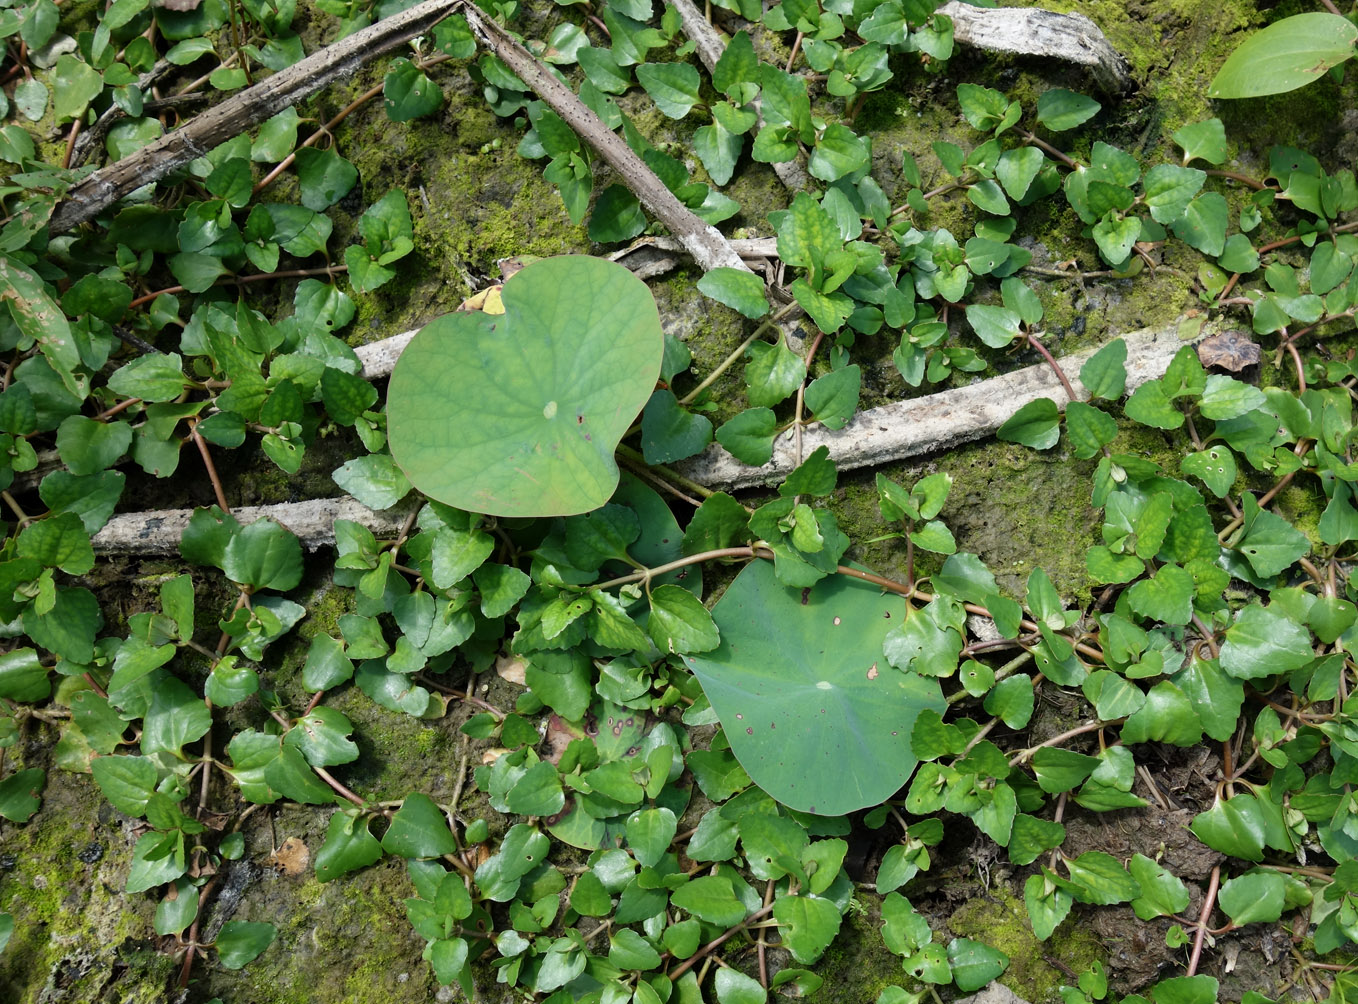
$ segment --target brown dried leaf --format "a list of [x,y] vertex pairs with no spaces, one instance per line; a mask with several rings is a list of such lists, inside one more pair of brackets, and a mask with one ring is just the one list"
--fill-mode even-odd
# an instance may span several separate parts
[[307,871],[310,863],[310,854],[307,845],[298,837],[289,837],[277,848],[271,854],[271,862],[283,874],[289,876],[298,876]]
[[526,686],[526,664],[520,657],[512,655],[501,655],[497,660],[495,666],[496,673],[507,682],[520,686]]
[[1261,348],[1240,331],[1228,331],[1203,340],[1198,347],[1199,360],[1206,369],[1238,373],[1251,366],[1259,365],[1261,358]]

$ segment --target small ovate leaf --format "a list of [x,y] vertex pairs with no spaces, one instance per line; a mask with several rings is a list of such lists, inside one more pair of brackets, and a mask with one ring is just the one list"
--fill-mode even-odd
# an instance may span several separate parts
[[651,590],[651,608],[648,630],[661,652],[696,653],[709,651],[717,647],[720,641],[718,630],[711,614],[693,594],[679,586],[667,584]]
[[228,969],[239,969],[250,963],[266,950],[276,937],[277,931],[273,924],[236,921],[227,921],[218,933],[215,943],[221,965]]
[[1018,443],[1039,450],[1048,449],[1058,443],[1060,432],[1060,413],[1054,401],[1044,397],[1025,404],[997,430],[996,435],[1001,440]]
[[961,992],[968,993],[978,990],[1000,976],[1009,967],[1009,957],[999,949],[965,938],[955,938],[947,945],[947,954],[954,982]]
[[698,282],[698,289],[706,295],[752,319],[756,319],[768,313],[770,308],[767,299],[763,280],[753,273],[745,270],[726,267],[719,267],[707,271]]
[[1053,88],[1040,95],[1037,102],[1037,121],[1053,132],[1065,131],[1077,127],[1095,115],[1101,108],[1100,103],[1084,95],[1061,88]]
[[1225,641],[1221,647],[1219,659],[1222,669],[1237,679],[1254,680],[1300,668],[1314,658],[1308,631],[1275,606],[1265,607],[1255,603],[1244,608],[1231,628],[1227,630]]
[[1358,36],[1358,28],[1337,13],[1307,12],[1286,17],[1250,35],[1230,56],[1212,80],[1207,92],[1210,98],[1244,98],[1281,93],[1295,89],[1317,79],[1353,55]]
[[382,849],[389,853],[408,858],[433,858],[457,852],[458,846],[443,812],[431,798],[423,793],[416,792],[408,795],[393,818],[381,843]]

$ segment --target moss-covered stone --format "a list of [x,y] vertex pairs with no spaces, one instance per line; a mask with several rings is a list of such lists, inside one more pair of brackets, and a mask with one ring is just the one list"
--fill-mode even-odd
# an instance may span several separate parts
[[1106,955],[1096,936],[1081,925],[1077,917],[1068,918],[1045,943],[1034,936],[1022,898],[997,885],[987,895],[973,898],[949,916],[947,924],[952,934],[978,941],[1004,952],[1010,958],[1009,966],[1000,980],[1022,998],[1035,1004],[1061,1000],[1058,988],[1062,985],[1074,985],[1075,980],[1070,974],[1081,974],[1097,961],[1105,961]]

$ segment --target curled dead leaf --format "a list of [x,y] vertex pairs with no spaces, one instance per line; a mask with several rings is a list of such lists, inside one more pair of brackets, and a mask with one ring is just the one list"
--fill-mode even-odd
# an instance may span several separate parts
[[484,289],[463,301],[458,309],[467,312],[481,311],[488,314],[504,314],[504,309],[501,297],[502,285],[496,284]]
[[271,863],[283,874],[289,876],[297,876],[302,874],[308,869],[310,862],[310,852],[304,841],[296,837],[289,837],[277,848],[270,855]]
[[1259,365],[1261,358],[1260,347],[1240,331],[1228,331],[1208,338],[1199,344],[1198,351],[1199,360],[1205,368],[1212,370],[1239,373],[1249,367]]
[[513,655],[503,655],[498,657],[495,666],[496,674],[507,682],[520,686],[526,686],[526,665],[522,659]]
[[508,752],[506,748],[493,748],[485,750],[482,754],[481,761],[483,765],[493,764],[501,756]]

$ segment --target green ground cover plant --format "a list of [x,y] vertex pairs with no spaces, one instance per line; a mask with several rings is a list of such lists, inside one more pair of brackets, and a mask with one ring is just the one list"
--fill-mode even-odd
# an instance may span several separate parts
[[[125,159],[161,136],[165,114],[268,79],[316,48],[401,12],[401,3],[205,1],[187,10],[123,0],[95,12],[36,0],[0,8],[4,63],[0,245],[0,626],[0,826],[36,842],[53,773],[84,774],[135,841],[121,891],[156,904],[145,931],[175,963],[166,983],[207,1000],[214,975],[286,949],[276,924],[247,915],[215,923],[254,814],[308,806],[325,827],[308,866],[322,885],[402,862],[405,914],[436,982],[467,998],[615,1004],[744,1004],[825,993],[822,962],[863,918],[894,962],[890,980],[853,998],[888,1004],[961,997],[1025,963],[984,936],[955,935],[920,907],[950,843],[984,848],[1022,887],[1014,906],[1035,946],[1116,913],[1174,952],[1175,969],[1132,985],[1107,957],[1068,971],[1052,999],[1197,1004],[1223,996],[1217,940],[1279,932],[1288,974],[1263,991],[1345,1000],[1358,933],[1358,729],[1354,716],[1354,387],[1358,182],[1288,145],[1251,153],[1215,116],[1173,126],[1174,157],[1152,157],[1098,128],[1117,100],[1050,85],[1013,94],[969,80],[938,87],[972,135],[886,156],[874,147],[871,97],[904,80],[938,80],[953,53],[953,21],[922,1],[717,4],[722,54],[701,71],[681,8],[636,0],[535,9],[514,2],[457,8],[383,67],[381,83],[326,119],[288,107],[72,228],[60,226],[62,204],[100,158]],[[365,377],[350,322],[415,257],[419,186],[370,192],[334,137],[342,121],[379,96],[393,136],[444,105],[438,66],[457,64],[596,245],[621,245],[655,228],[641,197],[504,57],[494,31],[510,31],[703,224],[744,218],[732,184],[743,166],[794,165],[812,180],[752,223],[776,248],[765,275],[727,265],[703,271],[696,289],[744,320],[726,358],[700,371],[639,278],[599,255],[530,260],[502,286],[502,308],[445,314],[422,328],[387,381]],[[872,530],[852,540],[835,507],[846,480],[827,448],[801,449],[805,428],[850,429],[880,358],[912,393],[1005,369],[1026,352],[1052,366],[1066,393],[1020,407],[996,433],[1003,443],[1081,461],[1097,523],[1078,591],[1037,566],[1018,579],[962,548],[945,518],[954,475],[874,476]],[[1044,342],[1043,265],[1024,229],[1047,212],[1068,218],[1092,264],[1080,282],[1138,282],[1170,269],[1198,301],[1168,369],[1128,391],[1128,343],[1116,337],[1067,374]],[[268,465],[290,479],[340,441],[332,484],[373,510],[405,513],[391,535],[343,518],[318,558],[278,519],[238,520],[219,462]],[[216,498],[187,520],[174,565],[134,604],[98,573],[97,536],[116,512],[184,481],[183,464]],[[452,798],[371,790],[348,777],[366,754],[353,703],[457,733],[466,749]],[[1151,767],[1202,752],[1204,802],[1188,825],[1209,866],[1181,876],[1152,845],[1125,854],[1071,846],[1072,817],[1114,819],[1175,797]],[[1343,62],[1358,31],[1331,12],[1329,43],[1275,69],[1248,40],[1220,72],[1218,94],[1247,96],[1232,78],[1294,88]],[[766,492],[725,493],[672,469],[717,442],[744,464],[763,465],[790,432],[797,466]],[[1208,316],[1249,328],[1272,357],[1254,374],[1214,369],[1194,345]],[[0,964],[34,967],[44,919],[0,885]],[[510,708],[479,696],[478,682],[514,668],[524,683]],[[320,562],[338,612],[325,619],[301,602]],[[1037,712],[1057,702],[1074,710],[1067,728],[1034,732]],[[691,148],[661,139],[663,127],[688,120]],[[884,850],[855,865],[865,833]],[[868,544],[892,567],[860,564]]]

